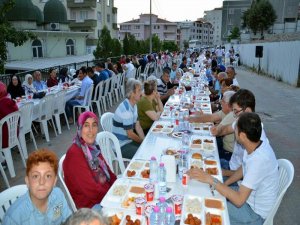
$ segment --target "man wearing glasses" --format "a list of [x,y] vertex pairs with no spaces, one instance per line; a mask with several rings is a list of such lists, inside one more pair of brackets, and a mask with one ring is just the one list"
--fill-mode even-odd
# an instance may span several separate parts
[[[246,89],[241,89],[235,93],[230,99],[230,103],[234,117],[237,118],[244,112],[255,112],[255,97],[252,92]],[[243,158],[244,150],[244,146],[235,141],[232,155],[229,161],[221,159],[221,167],[223,168],[222,172],[223,176],[231,176],[234,172],[236,170],[241,166]],[[211,129],[211,133],[216,136],[222,136],[234,133],[234,129],[236,124],[236,121],[229,125],[213,127]],[[269,143],[268,139],[263,129],[262,131],[260,139],[265,142]]]

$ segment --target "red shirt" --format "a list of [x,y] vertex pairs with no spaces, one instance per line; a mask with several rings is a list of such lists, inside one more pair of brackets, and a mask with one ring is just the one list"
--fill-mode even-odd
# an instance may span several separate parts
[[[0,120],[9,114],[13,112],[14,112],[18,111],[18,107],[14,101],[9,98],[5,97],[1,99],[0,100]],[[4,148],[8,147],[8,128],[6,122],[2,127],[2,147]]]
[[47,81],[47,87],[52,87],[58,85],[58,83],[57,79],[53,79],[50,77]]
[[[99,204],[112,185],[116,179],[116,177],[110,169],[106,162],[106,164],[109,170],[110,177],[110,181],[103,184],[99,182],[98,184],[93,177],[93,173],[89,166],[87,161],[81,148],[76,144],[74,142],[68,150],[63,164],[64,178],[66,184],[75,203],[77,208],[92,208],[95,204]],[[99,158],[103,159],[102,154]]]

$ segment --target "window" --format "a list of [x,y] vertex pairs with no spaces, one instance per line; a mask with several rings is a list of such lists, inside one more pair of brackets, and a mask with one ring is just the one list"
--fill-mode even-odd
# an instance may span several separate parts
[[134,29],[140,29],[140,25],[134,25]]
[[101,12],[98,11],[97,14],[97,20],[101,22],[102,21],[102,17]]
[[75,55],[74,52],[74,41],[72,39],[68,39],[66,43],[66,49],[67,55]]
[[73,11],[71,13],[71,18],[72,20],[76,20],[76,13],[77,12]]
[[110,23],[110,14],[107,14],[107,23]]
[[234,10],[235,9],[231,8],[228,10],[228,14],[232,14],[230,15],[234,14]]
[[140,37],[140,33],[134,33],[134,35],[136,38]]
[[83,0],[74,0],[75,3],[83,3],[85,1]]
[[107,6],[110,6],[110,0],[107,0]]
[[80,21],[78,22],[82,22],[86,19],[88,19],[88,11],[80,11],[80,19],[79,17]]
[[41,58],[43,57],[43,53],[42,44],[40,40],[35,40],[32,42],[32,46],[33,56],[35,58]]

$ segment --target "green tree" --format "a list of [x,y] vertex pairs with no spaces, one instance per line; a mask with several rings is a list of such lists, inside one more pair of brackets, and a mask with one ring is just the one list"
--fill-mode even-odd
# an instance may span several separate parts
[[153,52],[159,52],[161,49],[161,45],[162,45],[160,40],[158,36],[157,35],[153,35],[152,38],[152,48]]
[[186,40],[183,41],[184,50],[187,50],[189,46],[189,42]]
[[254,0],[250,8],[246,11],[244,13],[242,17],[244,27],[247,27],[252,30],[252,32],[256,35],[257,32],[261,32],[260,33],[263,38],[263,35],[264,31],[268,30],[274,23],[277,17],[274,9],[272,5],[269,1],[265,0],[256,0],[255,2]]
[[112,52],[112,56],[120,56],[122,53],[122,47],[120,41],[118,39],[114,38],[112,41],[112,48],[111,46]]
[[129,55],[133,55],[137,53],[138,49],[137,48],[137,41],[134,35],[133,34],[129,34],[128,36],[128,40],[130,44],[129,43],[128,53]]
[[110,33],[110,32],[106,26],[105,25],[101,31],[100,37],[99,37],[97,45],[96,50],[95,49],[93,53],[95,58],[95,59],[106,58],[112,56],[112,48],[111,50],[112,43],[112,39]]
[[229,32],[231,33],[227,38],[228,42],[229,42],[233,39],[239,39],[240,37],[240,31],[238,27],[233,27],[233,29]]
[[178,51],[179,48],[178,47],[176,43],[174,42],[176,41],[163,41],[162,46],[162,50],[165,51],[167,50],[172,51]]
[[129,42],[128,33],[126,33],[124,38],[123,41],[123,53],[126,55],[128,55],[130,50],[128,49],[130,49],[129,44]]
[[8,42],[13,43],[15,47],[23,45],[27,40],[32,39],[32,40],[36,38],[36,35],[35,35],[31,32],[16,30],[12,25],[7,19],[6,15],[15,5],[15,0],[7,0],[5,1],[1,1],[0,4],[0,36],[0,74],[3,74],[5,71],[4,66],[7,60],[7,52],[8,52],[6,43]]

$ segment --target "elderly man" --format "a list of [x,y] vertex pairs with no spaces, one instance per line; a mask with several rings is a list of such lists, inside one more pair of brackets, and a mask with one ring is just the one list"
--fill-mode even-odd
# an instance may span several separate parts
[[116,135],[119,140],[124,141],[133,141],[121,147],[122,154],[123,158],[133,159],[132,158],[142,142],[144,138],[144,133],[138,119],[137,104],[141,97],[142,93],[142,85],[140,81],[130,78],[126,84],[126,99],[119,105],[114,114],[113,121],[113,125],[112,132]]
[[[261,140],[262,130],[262,125],[258,114],[246,112],[241,115],[237,121],[235,129],[235,136],[238,143],[244,147],[243,156],[243,162],[235,172],[223,184],[216,178],[204,172],[200,169],[191,169],[188,173],[191,178],[212,185],[212,190],[216,190],[222,195],[228,199],[227,204],[231,225],[248,224],[253,224],[262,225],[263,223],[276,201],[279,187],[279,177],[277,160],[272,148],[269,143]],[[242,179],[241,184],[237,187],[236,182]]]
[[239,84],[236,78],[236,74],[235,69],[233,66],[227,66],[225,73],[226,72],[228,76],[228,77],[233,79],[233,83],[232,85],[240,87],[239,86]]
[[169,86],[170,80],[170,70],[168,68],[164,68],[163,71],[163,73],[160,79],[157,79],[157,90],[159,93],[160,94],[162,103],[165,104],[170,96],[174,94],[174,87],[169,88],[171,87]]
[[45,81],[42,80],[42,76],[40,71],[35,71],[33,74],[33,76],[35,80],[33,81],[33,85],[37,92],[38,91],[39,91],[47,89],[47,85]]
[[87,72],[85,67],[81,67],[79,70],[78,78],[82,81],[81,88],[79,95],[73,98],[66,102],[65,110],[68,118],[69,119],[69,123],[73,123],[73,119],[71,118],[72,114],[73,107],[77,105],[83,105],[85,96],[87,95],[93,83],[92,79],[88,76],[87,77]]

